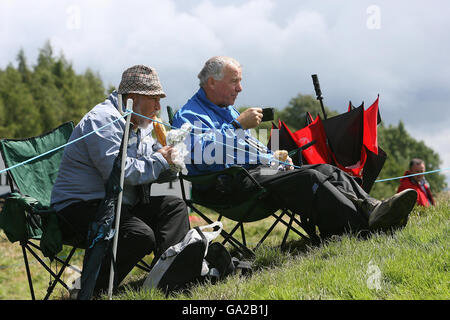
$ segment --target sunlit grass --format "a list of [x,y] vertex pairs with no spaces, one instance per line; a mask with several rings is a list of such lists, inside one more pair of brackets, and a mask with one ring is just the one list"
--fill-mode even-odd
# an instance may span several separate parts
[[[374,234],[366,240],[347,235],[335,237],[316,247],[309,246],[296,235],[291,232],[288,238],[289,250],[280,250],[278,247],[284,234],[284,227],[278,225],[273,233],[256,252],[256,256],[251,260],[255,269],[250,276],[234,275],[217,284],[204,284],[191,287],[188,293],[175,293],[167,297],[158,290],[147,291],[140,288],[146,275],[143,271],[135,268],[114,295],[114,299],[158,300],[163,299],[216,299],[220,300],[239,299],[444,299],[450,299],[449,254],[449,245],[450,197],[441,195],[437,206],[430,208],[417,207],[412,211],[407,227],[392,234]],[[1,232],[0,243],[0,299],[29,299],[28,284],[19,245],[9,243]],[[255,245],[273,220],[270,218],[246,225],[246,239],[250,247]],[[31,266],[37,298],[43,298],[50,277],[35,262]],[[65,289],[58,285],[54,299],[67,299],[68,295]],[[75,255],[75,264],[82,266],[82,251]],[[225,229],[229,230],[235,224],[231,221],[223,220]],[[150,262],[153,257],[149,256],[145,259]],[[191,225],[205,224],[201,221]],[[209,212],[212,219],[216,215]]]

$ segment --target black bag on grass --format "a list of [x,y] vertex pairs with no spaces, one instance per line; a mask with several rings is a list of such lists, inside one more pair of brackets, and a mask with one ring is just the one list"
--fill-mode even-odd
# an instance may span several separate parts
[[[167,293],[172,291],[183,290],[193,283],[206,281],[208,280],[214,283],[235,272],[235,261],[224,246],[219,243],[209,243],[219,235],[223,227],[221,222],[216,222],[210,225],[193,228],[188,232],[183,241],[169,248],[163,253],[147,276],[142,287],[150,289],[153,288],[158,288]],[[209,232],[203,231],[203,229],[218,227],[218,230]]]

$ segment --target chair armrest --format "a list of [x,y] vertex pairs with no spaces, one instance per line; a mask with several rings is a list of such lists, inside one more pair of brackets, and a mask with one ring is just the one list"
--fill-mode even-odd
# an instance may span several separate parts
[[15,242],[17,241],[24,242],[30,239],[40,239],[40,248],[44,256],[51,258],[62,250],[62,235],[59,226],[56,212],[53,208],[44,206],[37,200],[29,196],[25,196],[18,193],[11,193],[10,197],[7,198],[0,214],[0,226],[4,231],[10,242]]
[[178,177],[178,173],[171,170],[167,170],[162,172],[161,173],[156,181],[152,182],[155,183],[161,184],[164,183],[171,182],[175,181]]
[[246,169],[240,166],[235,165],[220,171],[216,171],[209,173],[197,175],[185,175],[180,172],[179,174],[180,178],[181,178],[194,184],[210,184],[215,183],[218,176],[223,175],[230,175],[235,176],[238,174],[242,174],[246,176],[259,188],[263,188],[250,174]]
[[193,186],[198,187],[197,191],[203,190],[206,191],[217,190],[225,194],[240,193],[243,189],[241,190],[238,188],[244,186],[240,183],[246,178],[248,178],[252,185],[246,185],[245,190],[248,191],[254,188],[253,191],[265,191],[265,188],[261,186],[245,168],[235,165],[237,166],[232,166],[224,170],[198,175],[184,175],[180,173],[180,179],[191,182]]
[[35,207],[43,210],[43,206],[36,199],[21,195],[18,193],[12,193],[6,200],[0,215],[0,226],[5,232],[10,242],[25,241],[31,238],[39,238],[42,234],[42,225],[40,216],[34,214],[35,212]]

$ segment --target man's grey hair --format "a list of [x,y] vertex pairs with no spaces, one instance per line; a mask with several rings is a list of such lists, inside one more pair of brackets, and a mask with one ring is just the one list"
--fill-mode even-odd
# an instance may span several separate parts
[[224,76],[224,70],[225,66],[229,65],[233,65],[239,68],[242,68],[239,62],[233,58],[224,56],[215,56],[206,61],[204,66],[198,75],[200,82],[199,84],[201,88],[205,85],[209,77],[211,77],[216,80],[222,80]]
[[423,160],[419,158],[414,158],[412,159],[411,160],[409,166],[410,170],[413,166],[417,165],[420,165],[425,163],[424,160]]

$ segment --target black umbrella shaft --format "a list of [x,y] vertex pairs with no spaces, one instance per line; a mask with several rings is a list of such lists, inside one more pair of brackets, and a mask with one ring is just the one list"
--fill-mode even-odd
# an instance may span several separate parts
[[318,101],[319,100],[324,118],[326,121],[327,117],[323,103],[323,99],[322,95],[318,78],[317,74],[313,74],[312,77],[314,88],[316,93],[316,97]]

